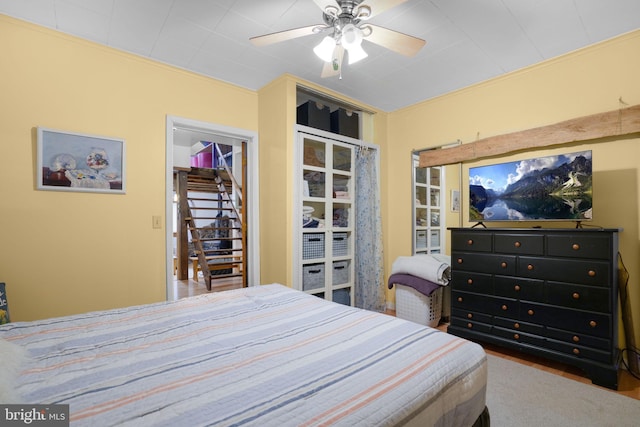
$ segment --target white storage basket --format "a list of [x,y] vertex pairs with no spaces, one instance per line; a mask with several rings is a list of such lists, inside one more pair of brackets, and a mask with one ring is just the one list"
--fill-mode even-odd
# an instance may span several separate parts
[[431,327],[436,327],[439,323],[441,317],[443,292],[441,288],[437,289],[429,296],[423,294],[411,287],[403,285],[395,284],[396,288],[396,317]]

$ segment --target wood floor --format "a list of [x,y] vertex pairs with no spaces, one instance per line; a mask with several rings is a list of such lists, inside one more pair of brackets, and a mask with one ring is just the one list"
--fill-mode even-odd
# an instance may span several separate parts
[[174,294],[179,298],[194,296],[211,292],[215,292],[234,289],[242,287],[242,277],[235,277],[224,279],[212,280],[212,290],[208,291],[202,278],[197,282],[190,278],[187,280],[174,280]]
[[[558,375],[578,381],[587,384],[591,384],[591,380],[580,370],[574,367],[557,362],[550,361],[545,359],[520,353],[516,351],[501,348],[493,345],[485,344],[484,347],[487,353]],[[625,369],[620,369],[619,388],[616,393],[640,400],[640,379],[635,378]],[[175,294],[180,298],[208,293],[204,282],[201,278],[198,282],[191,279],[183,281],[174,281]],[[242,282],[241,278],[230,278],[228,279],[220,279],[212,281],[212,292],[220,291],[238,288],[242,286]],[[442,323],[437,329],[446,331],[447,325]],[[387,311],[387,314],[396,315],[394,311]],[[614,391],[604,388],[605,390]]]
[[[591,380],[578,368],[558,362],[551,361],[540,357],[524,354],[517,351],[504,348],[489,344],[482,343],[486,353],[541,370],[597,387],[601,387],[592,384]],[[634,377],[628,370],[621,368],[619,372],[619,383],[617,392],[603,387],[600,388],[625,396],[640,400],[640,379]],[[446,332],[447,325],[442,324],[437,328]]]
[[193,277],[191,269],[189,269],[189,280],[174,280],[174,295],[179,298],[194,296],[207,293],[234,289],[242,287],[242,277],[232,277],[212,280],[212,290],[208,291],[204,282],[204,280],[201,276],[197,281],[193,280]]

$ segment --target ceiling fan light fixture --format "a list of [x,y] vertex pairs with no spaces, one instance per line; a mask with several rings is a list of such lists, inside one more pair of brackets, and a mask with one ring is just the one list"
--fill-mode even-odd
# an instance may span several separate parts
[[349,61],[348,62],[350,65],[355,63],[367,57],[368,55],[364,50],[361,45],[358,44],[347,49]]
[[316,55],[325,62],[331,62],[333,59],[333,53],[336,46],[336,42],[334,38],[330,36],[326,36],[317,46],[315,46],[313,50]]
[[341,42],[344,47],[348,50],[355,46],[360,46],[362,39],[362,31],[357,27],[351,23],[344,25],[341,34]]

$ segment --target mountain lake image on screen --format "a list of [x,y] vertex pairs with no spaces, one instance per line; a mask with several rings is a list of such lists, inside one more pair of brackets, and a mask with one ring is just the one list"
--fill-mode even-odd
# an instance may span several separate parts
[[495,221],[590,221],[592,217],[592,151],[585,151],[533,158],[517,161],[469,168],[469,220],[478,222]]

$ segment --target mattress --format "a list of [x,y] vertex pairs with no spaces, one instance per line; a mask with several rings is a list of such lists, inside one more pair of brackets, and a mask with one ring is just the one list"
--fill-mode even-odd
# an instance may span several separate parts
[[216,425],[297,426],[327,425],[362,426],[423,425],[454,426],[472,425],[485,407],[487,368],[485,351],[478,345],[440,331],[390,316],[336,304],[278,284],[273,284],[203,295],[174,301],[30,322],[18,322],[0,326],[0,337],[29,351],[15,388],[26,404],[69,404],[71,426],[129,425],[134,426]]

